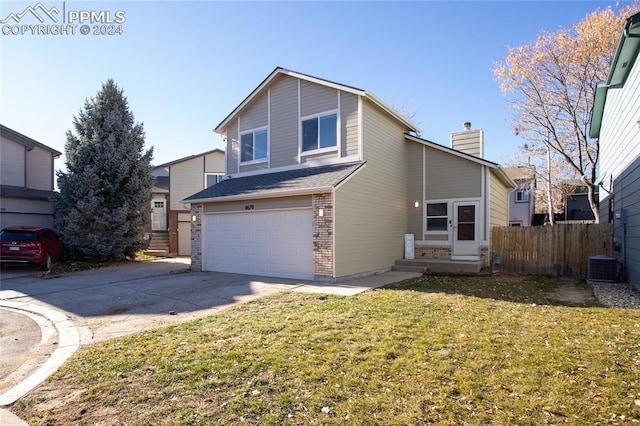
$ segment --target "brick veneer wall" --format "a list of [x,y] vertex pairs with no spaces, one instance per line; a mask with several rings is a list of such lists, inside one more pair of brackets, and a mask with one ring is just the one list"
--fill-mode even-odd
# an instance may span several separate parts
[[[203,208],[203,204],[191,204],[191,211],[192,218],[191,225],[191,270],[196,271],[202,271],[202,230]],[[195,222],[193,219],[195,216]]]
[[[333,211],[333,198],[332,194],[316,194],[312,196],[313,218],[313,248],[314,276],[321,278],[325,277],[329,278],[333,277],[333,222],[334,218]],[[319,217],[319,209],[323,209],[323,216]]]

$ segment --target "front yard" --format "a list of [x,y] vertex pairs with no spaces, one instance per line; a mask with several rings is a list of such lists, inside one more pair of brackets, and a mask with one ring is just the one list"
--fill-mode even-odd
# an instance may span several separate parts
[[434,277],[417,279],[350,298],[285,292],[233,308],[201,320],[97,344],[80,350],[48,381],[10,408],[32,424],[456,424],[615,424],[640,423],[640,310],[605,309],[592,302],[579,306],[566,306],[553,298],[557,281],[548,278],[494,277]]

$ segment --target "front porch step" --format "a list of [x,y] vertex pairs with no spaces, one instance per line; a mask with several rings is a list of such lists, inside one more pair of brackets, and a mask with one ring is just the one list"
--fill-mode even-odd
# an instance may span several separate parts
[[447,260],[431,259],[416,259],[412,260],[402,259],[396,261],[391,270],[406,272],[431,273],[450,273],[454,274],[458,273],[471,274],[476,274],[480,273],[482,265],[480,261]]

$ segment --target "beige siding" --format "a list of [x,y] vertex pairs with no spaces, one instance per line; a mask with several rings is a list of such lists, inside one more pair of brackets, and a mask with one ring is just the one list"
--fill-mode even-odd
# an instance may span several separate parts
[[301,117],[338,109],[338,90],[321,85],[301,80],[300,83],[300,111]]
[[264,199],[252,200],[234,201],[218,203],[210,203],[204,205],[204,213],[235,212],[249,210],[253,211],[294,208],[307,208],[312,206],[312,197],[310,196],[302,196]]
[[403,239],[407,226],[407,182],[406,147],[403,135],[406,129],[368,101],[363,101],[365,157],[367,165],[335,192],[335,277],[347,276],[391,267],[395,261],[403,256]]
[[341,146],[341,156],[354,156],[359,154],[359,136],[358,101],[358,96],[350,93],[342,92],[341,95]]
[[[489,207],[490,205],[489,218],[490,228],[494,226],[508,226],[508,202],[509,198],[508,189],[499,179],[495,171],[491,170],[489,182],[490,188],[489,192],[490,194]],[[487,239],[490,240],[489,236]]]
[[478,129],[476,130],[470,130],[462,132],[456,132],[451,135],[451,147],[459,151],[478,157],[483,157],[483,129]]
[[297,106],[298,92],[298,88],[297,79],[290,77],[282,77],[270,88],[271,96],[270,150],[270,163],[271,167],[277,167],[288,166],[298,164],[298,110]]
[[474,162],[434,148],[427,147],[425,163],[426,169],[426,199],[442,199],[481,197],[481,165]]
[[[408,183],[407,187],[408,195],[407,217],[408,223],[407,233],[413,233],[416,240],[422,240],[424,223],[423,219],[424,209],[423,186],[423,164],[423,151],[425,148],[420,143],[410,142],[405,142],[407,147],[407,157]],[[415,202],[419,202],[419,207],[415,208]]]
[[182,162],[170,167],[170,210],[186,210],[181,200],[200,191],[204,188],[204,157],[199,157],[194,159]]
[[239,118],[240,120],[240,131],[242,132],[260,127],[264,127],[268,125],[268,95],[266,91],[263,95],[253,101],[251,105],[245,108]]
[[27,187],[32,189],[47,190],[53,190],[53,169],[52,171],[53,162],[51,152],[36,146],[33,150],[27,152]]
[[243,173],[244,172],[249,172],[268,169],[268,163],[266,162],[258,162],[260,163],[256,163],[240,165],[239,172]]
[[22,187],[26,186],[25,159],[25,154],[26,150],[24,146],[0,136],[0,180],[3,185],[19,186]]
[[225,156],[223,152],[215,152],[205,156],[205,173],[225,173]]
[[227,140],[226,145],[226,174],[233,174],[238,173],[238,159],[239,147],[238,140],[239,136],[237,132],[237,121],[233,121],[230,125],[226,130],[226,136]]

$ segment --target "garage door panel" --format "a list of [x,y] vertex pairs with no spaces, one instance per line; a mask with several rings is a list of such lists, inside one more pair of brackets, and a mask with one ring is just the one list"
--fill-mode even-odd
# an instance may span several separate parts
[[205,216],[205,270],[306,279],[313,279],[313,241],[312,210],[300,210],[215,214]]

